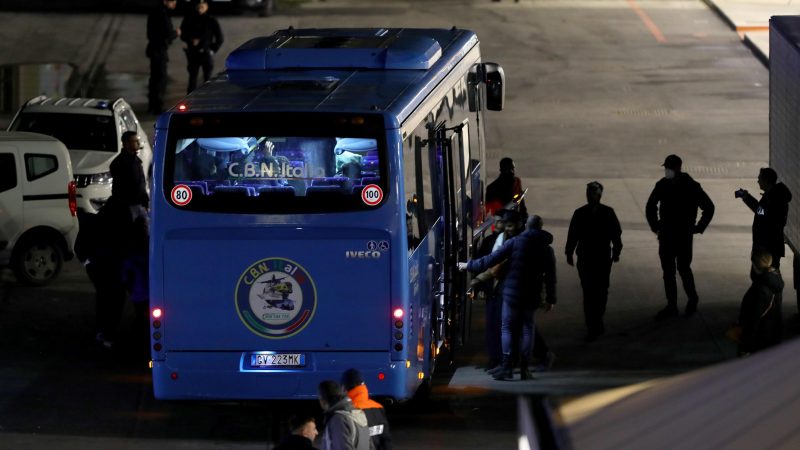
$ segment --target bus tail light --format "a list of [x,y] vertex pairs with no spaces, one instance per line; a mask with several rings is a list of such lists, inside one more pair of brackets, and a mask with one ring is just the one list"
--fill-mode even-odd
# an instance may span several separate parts
[[404,323],[403,319],[405,315],[404,309],[400,307],[393,309],[392,313],[393,321],[395,329],[392,333],[393,343],[393,349],[395,352],[399,352],[403,351],[404,347],[403,341],[404,335],[403,331]]
[[385,374],[383,372],[379,372],[377,376],[377,377],[379,381],[383,381],[385,378]]
[[[163,312],[161,308],[152,308],[151,314],[153,319],[152,324],[152,328],[159,331],[153,331],[152,337],[154,341],[160,341],[162,337],[162,332],[160,329],[162,325],[161,319],[163,315]],[[157,352],[162,350],[163,346],[161,342],[155,342],[152,348]]]

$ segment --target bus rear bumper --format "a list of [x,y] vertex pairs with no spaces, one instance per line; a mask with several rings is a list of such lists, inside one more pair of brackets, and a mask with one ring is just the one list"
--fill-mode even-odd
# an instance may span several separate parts
[[283,399],[317,399],[317,385],[324,380],[340,381],[342,373],[349,368],[355,368],[361,371],[372,396],[388,397],[403,401],[411,397],[419,384],[417,374],[403,361],[391,361],[389,352],[306,352],[306,366],[299,368],[248,369],[242,362],[247,352],[167,352],[163,361],[153,361],[152,375],[155,399],[236,400]]

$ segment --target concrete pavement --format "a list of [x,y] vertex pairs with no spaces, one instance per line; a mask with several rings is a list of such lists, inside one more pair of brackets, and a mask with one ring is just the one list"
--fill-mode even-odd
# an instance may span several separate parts
[[797,15],[800,11],[800,1],[796,0],[703,0],[713,10],[735,31],[739,34],[743,41],[764,64],[768,66],[769,54],[769,20],[771,16],[780,15]]

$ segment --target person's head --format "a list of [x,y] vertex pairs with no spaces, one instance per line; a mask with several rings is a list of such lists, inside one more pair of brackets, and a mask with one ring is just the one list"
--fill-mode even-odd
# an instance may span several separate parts
[[332,380],[325,380],[319,384],[318,389],[319,401],[323,410],[327,410],[331,406],[335,404],[344,398],[345,394],[342,389],[341,385]]
[[513,161],[511,158],[505,157],[500,160],[499,166],[501,174],[515,174],[515,166]]
[[501,233],[505,231],[506,223],[503,219],[503,215],[505,212],[504,208],[499,210],[495,211],[493,216],[494,218],[494,226],[496,231]]
[[775,170],[771,168],[761,168],[758,177],[758,184],[761,190],[767,191],[777,183],[777,174]]
[[667,156],[663,164],[662,165],[665,169],[665,178],[669,179],[673,179],[677,174],[681,172],[682,162],[681,158],[676,155],[672,154]]
[[364,384],[363,376],[356,368],[352,368],[345,371],[342,376],[342,385],[347,392],[358,386]]
[[528,219],[526,223],[526,229],[531,230],[541,230],[543,227],[543,221],[541,217],[537,215],[531,215]]
[[177,0],[162,0],[165,7],[171,10],[173,10],[175,9],[177,4]]
[[504,230],[507,234],[511,235],[515,235],[520,231],[522,218],[519,212],[512,210],[504,210],[502,217],[502,221],[505,223]]
[[310,416],[295,415],[290,418],[289,423],[292,434],[305,437],[313,442],[318,434],[318,432],[314,418]]
[[586,192],[587,202],[590,204],[599,204],[602,196],[603,190],[603,185],[596,181],[594,181],[587,184]]
[[196,9],[197,13],[201,15],[205,14],[208,10],[209,6],[207,2],[204,0],[199,0],[196,5]]
[[142,147],[140,140],[137,133],[133,131],[127,131],[122,134],[121,140],[122,146],[122,151],[132,154],[136,155]]
[[773,257],[770,252],[763,248],[757,248],[753,253],[751,257],[752,265],[754,270],[758,273],[762,273],[769,270],[772,264]]

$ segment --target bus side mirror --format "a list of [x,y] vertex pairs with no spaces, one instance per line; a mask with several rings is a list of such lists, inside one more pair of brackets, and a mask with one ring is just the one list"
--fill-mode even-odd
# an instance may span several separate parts
[[484,81],[486,85],[486,94],[487,92],[486,106],[488,110],[499,111],[503,110],[504,103],[505,81],[504,71],[500,65],[496,63],[483,63]]

